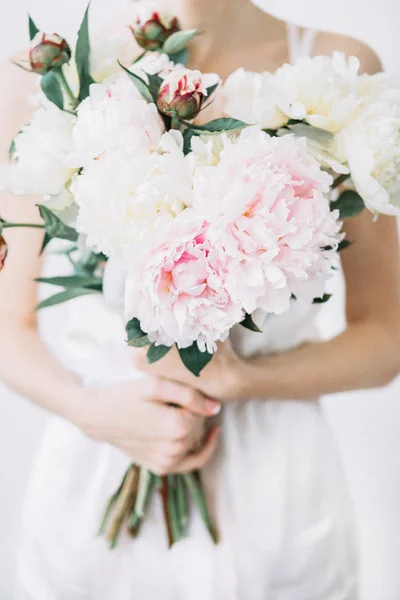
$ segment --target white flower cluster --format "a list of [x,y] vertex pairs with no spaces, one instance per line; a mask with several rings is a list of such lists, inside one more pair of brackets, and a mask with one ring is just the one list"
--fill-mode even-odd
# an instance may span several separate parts
[[397,214],[400,203],[400,167],[399,158],[400,136],[400,83],[389,76],[384,74],[358,76],[359,62],[354,56],[348,59],[341,53],[334,53],[332,57],[303,58],[294,65],[284,65],[274,74],[267,73],[261,74],[237,71],[228,78],[224,86],[224,114],[272,130],[290,131],[308,139],[309,149],[324,166],[337,173],[350,175],[353,183],[368,208],[374,213]]
[[125,304],[127,317],[136,317],[152,342],[168,346],[177,343],[180,348],[186,348],[196,342],[201,350],[215,351],[217,341],[226,339],[232,327],[257,308],[273,313],[281,313],[288,310],[292,294],[308,302],[323,295],[325,283],[337,258],[336,249],[341,236],[337,211],[330,211],[327,195],[332,178],[321,170],[319,164],[308,152],[304,140],[291,136],[273,139],[257,127],[245,129],[237,138],[226,135],[194,138],[191,153],[186,157],[192,166],[192,207],[185,208],[174,218],[161,222],[156,230],[144,237],[140,245],[130,249]]
[[52,206],[59,209],[63,209],[73,201],[72,195],[68,192],[68,185],[75,172],[74,168],[66,165],[64,161],[73,148],[72,132],[76,121],[75,117],[66,112],[62,112],[52,104],[47,103],[37,110],[30,124],[24,127],[14,140],[13,144],[11,165],[0,165],[0,187],[16,195],[30,194],[49,197]]

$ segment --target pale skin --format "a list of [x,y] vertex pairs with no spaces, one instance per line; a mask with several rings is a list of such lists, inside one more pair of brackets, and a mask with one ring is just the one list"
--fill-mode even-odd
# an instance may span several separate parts
[[[132,352],[133,362],[147,374],[146,380],[87,390],[74,375],[64,369],[51,354],[39,337],[34,307],[37,302],[37,287],[33,280],[40,275],[42,265],[38,256],[43,234],[36,230],[8,230],[9,254],[5,268],[0,277],[0,313],[7,316],[1,326],[0,363],[0,378],[41,406],[67,419],[95,439],[110,443],[129,455],[135,461],[160,474],[182,472],[203,467],[215,452],[219,430],[211,428],[199,451],[191,452],[202,440],[208,417],[218,412],[221,403],[249,398],[307,400],[328,393],[385,385],[399,372],[400,314],[399,255],[395,220],[384,216],[374,223],[371,214],[365,213],[346,224],[348,238],[358,242],[343,253],[347,300],[347,330],[329,342],[309,344],[279,355],[243,360],[234,353],[229,344],[224,344],[198,380],[182,366],[175,350],[154,366],[148,367],[143,351]],[[168,10],[179,16],[184,27],[198,27],[207,32],[196,40],[192,48],[190,66],[226,77],[240,66],[256,71],[273,70],[288,59],[285,25],[241,0],[164,0]],[[2,80],[9,84],[0,97],[0,161],[6,161],[9,144],[16,132],[31,119],[32,108],[25,98],[36,90],[35,77],[6,64],[0,73]],[[334,49],[357,55],[365,72],[380,71],[380,61],[368,47],[352,39],[328,34],[318,34],[314,53],[330,55]],[[0,197],[0,215],[10,221],[38,221],[36,198],[15,198],[2,193]],[[116,25],[117,30],[129,22],[131,15],[125,15]],[[138,51],[132,43],[132,57]]]

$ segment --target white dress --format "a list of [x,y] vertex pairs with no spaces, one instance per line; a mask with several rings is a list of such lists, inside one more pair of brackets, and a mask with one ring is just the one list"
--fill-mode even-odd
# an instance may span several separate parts
[[[138,538],[133,540],[125,533],[114,551],[110,551],[104,539],[95,536],[107,499],[115,490],[130,462],[129,458],[112,446],[92,441],[71,424],[56,417],[50,419],[32,473],[23,516],[21,543],[18,555],[18,600],[356,600],[357,566],[350,504],[335,446],[318,401],[250,400],[229,404],[223,409],[221,443],[212,461],[204,470],[204,479],[210,504],[221,536],[221,544],[213,546],[196,510],[192,511],[190,536],[168,551],[160,497],[155,495]],[[106,307],[102,296],[88,296],[73,301],[61,310],[69,312],[52,334],[56,338],[59,357],[70,368],[80,374],[86,385],[100,385],[141,376],[132,369],[125,343],[124,326],[118,315]],[[243,356],[283,351],[318,337],[315,322],[317,309],[294,301],[290,311],[282,316],[254,315],[264,333],[254,333],[238,326],[231,335],[234,347]],[[289,36],[292,55],[309,53],[312,37],[308,32],[302,44],[295,29],[291,27]],[[50,257],[49,270],[59,271],[59,263]]]

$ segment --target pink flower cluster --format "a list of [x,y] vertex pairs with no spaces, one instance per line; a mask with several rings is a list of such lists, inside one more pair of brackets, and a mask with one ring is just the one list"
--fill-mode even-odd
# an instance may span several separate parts
[[273,139],[258,129],[246,129],[237,139],[228,137],[199,139],[193,145],[193,157],[198,157],[194,170],[194,205],[181,213],[161,232],[154,234],[131,265],[126,294],[127,316],[138,318],[152,342],[169,346],[176,342],[182,349],[197,341],[200,349],[215,350],[217,340],[225,340],[232,327],[258,307],[268,312],[281,313],[288,309],[292,295],[309,300],[322,295],[336,257],[336,249],[341,236],[338,214],[331,212],[326,197],[332,178],[321,170],[317,161],[307,153],[305,141],[289,136]]

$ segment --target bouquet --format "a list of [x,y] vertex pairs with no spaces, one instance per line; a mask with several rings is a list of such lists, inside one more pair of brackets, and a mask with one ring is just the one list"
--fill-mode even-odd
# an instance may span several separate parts
[[[218,76],[186,68],[189,42],[198,34],[195,30],[182,31],[176,17],[143,8],[131,30],[143,52],[131,65],[118,61],[119,41],[105,39],[103,44],[91,44],[86,10],[74,54],[64,38],[40,32],[30,17],[31,47],[27,69],[40,75],[41,91],[34,119],[15,136],[10,149],[10,164],[0,166],[0,185],[15,194],[36,194],[44,198],[38,206],[44,224],[12,223],[1,220],[1,231],[15,226],[44,228],[43,251],[52,238],[68,240],[72,245],[66,251],[75,271],[72,275],[39,280],[65,288],[37,306],[43,308],[84,295],[102,293],[104,270],[109,258],[121,261],[126,271],[123,303],[128,346],[147,347],[147,360],[153,364],[176,346],[184,365],[197,377],[238,323],[254,332],[260,331],[250,315],[257,309],[276,314],[284,312],[296,298],[319,304],[329,299],[324,287],[338,261],[338,252],[350,244],[341,232],[342,220],[357,215],[366,207],[374,213],[397,214],[400,203],[400,108],[398,84],[386,75],[358,76],[358,59],[336,54],[331,58],[319,57],[284,66],[274,74],[237,71],[223,83]],[[154,489],[160,489],[170,545],[187,535],[190,493],[215,542],[218,534],[209,514],[199,472],[161,477],[133,464],[108,504],[100,529],[114,548],[123,526],[136,536]],[[202,123],[198,115],[217,97],[221,100],[223,117]],[[8,245],[0,237],[0,268],[4,265]]]

